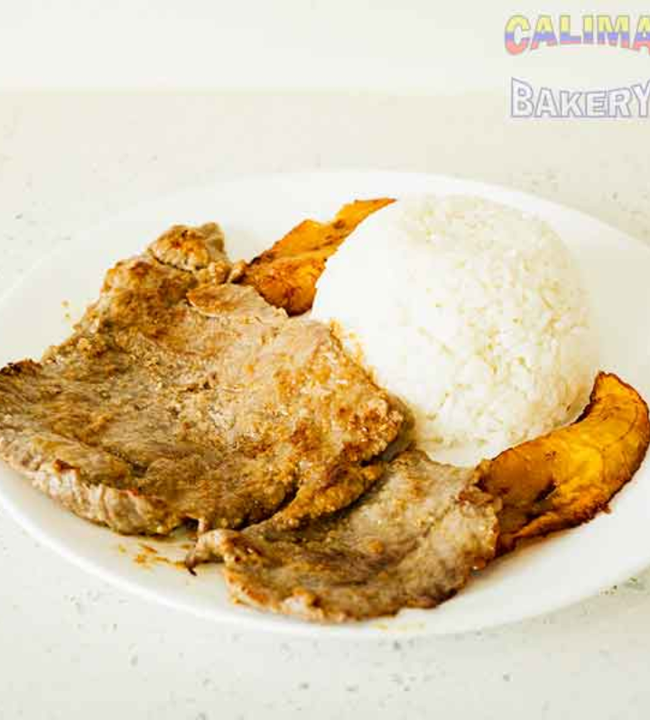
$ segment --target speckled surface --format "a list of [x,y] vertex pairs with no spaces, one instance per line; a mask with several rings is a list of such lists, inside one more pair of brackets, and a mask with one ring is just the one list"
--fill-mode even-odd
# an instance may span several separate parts
[[[513,626],[476,634],[405,641],[309,641],[230,630],[172,612],[115,590],[39,547],[8,518],[0,514],[0,565],[3,574],[0,601],[0,717],[36,719],[129,717],[190,720],[291,717],[451,718],[647,718],[650,713],[650,686],[647,681],[650,622],[650,572],[568,610]],[[192,184],[253,172],[346,167],[436,171],[509,185],[583,210],[650,242],[650,155],[646,151],[649,121],[508,121],[505,98],[486,94],[453,99],[283,95],[42,95],[0,95],[0,290],[4,289],[61,239],[125,207]]]

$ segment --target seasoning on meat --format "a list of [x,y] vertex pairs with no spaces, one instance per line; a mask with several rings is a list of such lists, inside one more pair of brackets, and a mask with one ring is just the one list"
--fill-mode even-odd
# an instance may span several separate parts
[[473,570],[481,568],[494,557],[498,529],[495,509],[491,497],[476,488],[476,471],[436,464],[419,451],[406,451],[393,461],[380,481],[352,506],[295,530],[279,529],[272,519],[242,531],[216,530],[202,536],[187,561],[190,567],[216,557],[224,560],[226,581],[233,599],[253,606],[316,621],[335,621],[358,620],[393,614],[405,607],[431,608],[446,600],[464,586]]
[[198,521],[200,530],[259,522],[279,510],[278,521],[290,525],[334,511],[355,499],[381,475],[384,454],[405,427],[399,404],[372,383],[368,375],[345,354],[326,326],[306,319],[289,319],[284,311],[271,307],[250,287],[222,283],[230,271],[217,225],[210,224],[197,228],[174,227],[140,256],[119,263],[107,274],[99,300],[89,308],[70,339],[48,351],[41,362],[24,361],[0,370],[0,456],[73,512],[124,533],[166,533],[187,519]]

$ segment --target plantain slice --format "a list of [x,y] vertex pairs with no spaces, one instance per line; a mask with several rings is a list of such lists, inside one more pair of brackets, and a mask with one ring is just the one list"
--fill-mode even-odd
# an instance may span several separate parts
[[271,304],[285,309],[289,315],[296,315],[308,311],[313,304],[316,283],[324,269],[326,261],[336,250],[343,241],[366,217],[392,202],[388,197],[368,200],[357,200],[342,207],[332,222],[323,223],[312,220],[304,220],[270,248],[246,265],[237,281],[252,286]]
[[633,476],[645,456],[650,440],[650,425],[647,405],[638,392],[615,375],[601,372],[596,379],[589,403],[582,415],[574,424],[505,451],[492,460],[483,462],[479,469],[481,476],[479,486],[503,502],[499,516],[500,532],[498,552],[503,553],[511,550],[521,541],[541,536],[590,521],[599,511],[607,510],[609,501]]

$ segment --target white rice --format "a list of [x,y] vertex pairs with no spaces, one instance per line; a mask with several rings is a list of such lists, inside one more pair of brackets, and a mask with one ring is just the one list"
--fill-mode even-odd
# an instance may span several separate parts
[[567,248],[547,223],[511,208],[477,198],[428,196],[404,199],[377,212],[361,224],[328,263],[319,283],[312,316],[333,323],[348,349],[365,363],[378,383],[407,402],[415,415],[417,440],[434,459],[469,465],[571,420],[587,401],[597,366],[596,346],[590,324],[589,304],[575,264]]

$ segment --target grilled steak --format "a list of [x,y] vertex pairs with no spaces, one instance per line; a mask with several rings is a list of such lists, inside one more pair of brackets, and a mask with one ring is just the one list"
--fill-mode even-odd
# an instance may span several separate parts
[[89,308],[70,339],[47,352],[41,362],[23,361],[0,370],[0,457],[32,479],[32,483],[79,515],[124,533],[166,533],[187,519],[198,520],[200,530],[259,522],[276,512],[276,527],[289,527],[338,509],[353,501],[382,474],[383,460],[396,445],[404,424],[402,411],[344,352],[325,326],[305,319],[291,319],[265,302],[253,288],[225,283],[230,270],[219,228],[212,224],[195,229],[177,226],[157,240],[142,256],[120,263],[107,274],[99,300]]
[[474,487],[477,477],[475,471],[436,464],[419,451],[407,451],[393,461],[380,481],[352,506],[298,529],[279,529],[272,519],[242,531],[216,530],[203,535],[188,559],[189,567],[218,557],[225,561],[225,577],[232,596],[237,600],[258,607],[317,621],[339,621],[364,619],[395,613],[403,607],[429,608],[435,606],[457,592],[466,582],[472,570],[483,567],[494,556],[497,537],[497,520],[491,497]]

